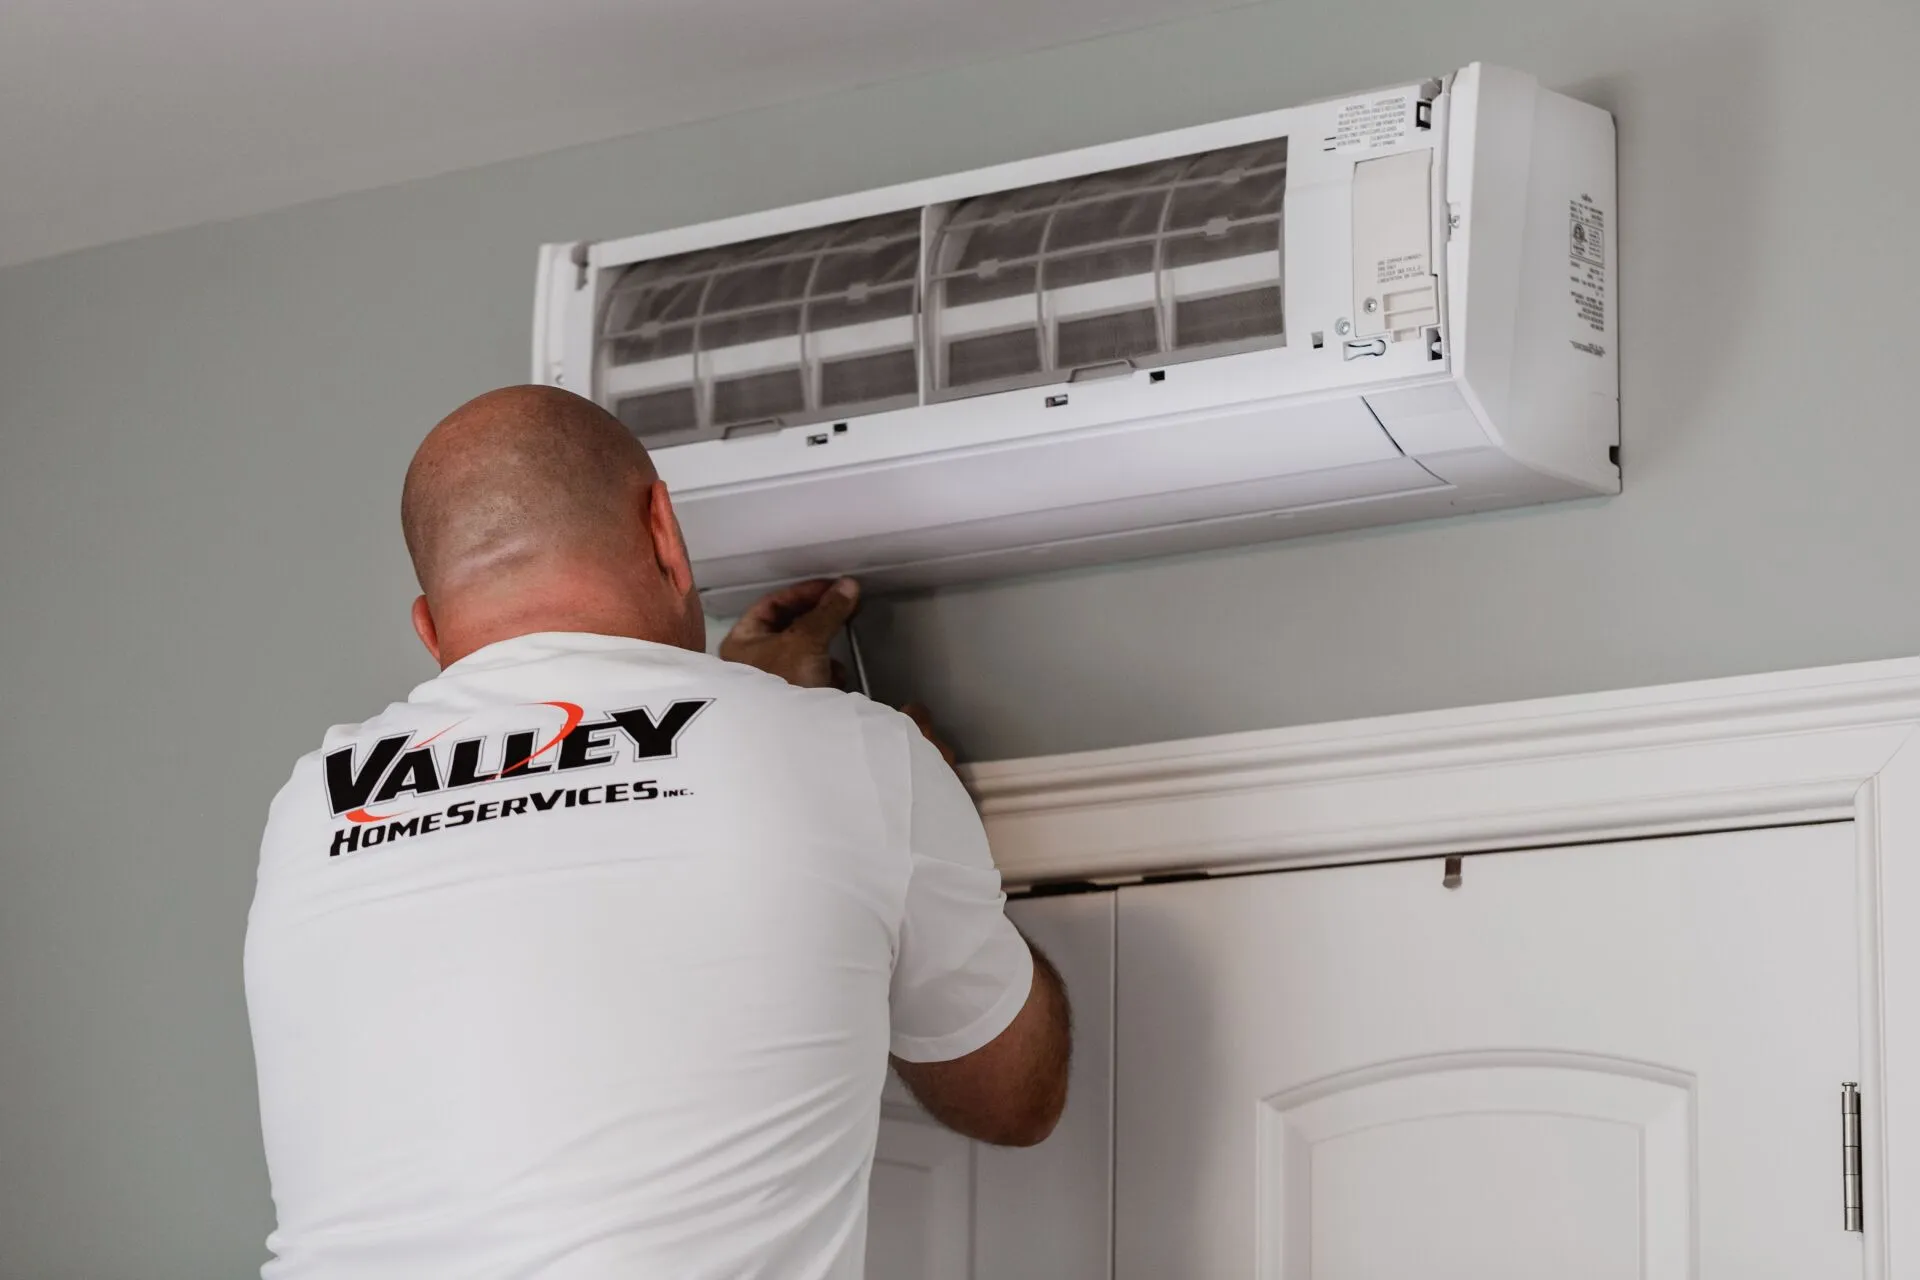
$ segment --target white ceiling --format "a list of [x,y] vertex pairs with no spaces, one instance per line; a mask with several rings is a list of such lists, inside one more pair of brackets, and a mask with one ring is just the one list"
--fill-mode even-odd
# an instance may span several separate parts
[[1228,8],[1241,0],[562,0],[0,0],[0,264],[275,207]]

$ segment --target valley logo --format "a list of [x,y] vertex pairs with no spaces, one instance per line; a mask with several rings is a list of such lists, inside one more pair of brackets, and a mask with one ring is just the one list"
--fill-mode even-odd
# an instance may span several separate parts
[[625,763],[642,763],[676,757],[678,738],[712,700],[677,700],[657,720],[645,706],[606,713],[605,718],[586,723],[582,706],[562,701],[527,704],[559,711],[564,719],[559,728],[516,730],[504,734],[459,738],[437,748],[464,720],[415,743],[411,732],[379,738],[361,759],[358,746],[343,747],[324,756],[324,776],[332,816],[350,824],[335,830],[329,856],[335,857],[411,837],[488,821],[567,808],[679,797],[689,792],[662,789],[655,779],[528,792],[522,796],[482,803],[464,801],[424,814],[393,806],[450,791],[541,774],[559,774]]

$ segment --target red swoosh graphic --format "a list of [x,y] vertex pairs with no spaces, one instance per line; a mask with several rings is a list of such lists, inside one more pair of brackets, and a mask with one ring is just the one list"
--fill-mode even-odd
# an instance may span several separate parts
[[[345,816],[351,821],[358,823],[380,822],[400,815],[399,813],[384,815],[373,814],[363,807],[350,811]],[[430,744],[465,722],[463,717],[462,721],[457,721],[431,736],[413,745],[416,749]]]
[[522,767],[559,744],[573,732],[583,718],[584,712],[580,705],[564,702],[544,702],[530,705],[542,705],[562,710],[566,716],[565,722],[558,734],[524,759],[502,769],[501,777]]
[[427,746],[465,722],[465,718],[446,727],[437,733],[415,744],[415,748]]

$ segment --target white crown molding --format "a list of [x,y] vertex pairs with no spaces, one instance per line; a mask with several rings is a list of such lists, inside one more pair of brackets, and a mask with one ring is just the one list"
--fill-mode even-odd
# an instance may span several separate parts
[[1854,817],[1855,796],[1920,726],[1920,660],[1901,660],[1222,736],[1078,754],[975,765],[967,772],[1004,875],[1014,885],[1055,880],[1121,880],[1159,873],[1236,870],[1560,844],[1709,829]]
[[1009,885],[1091,880],[1118,884],[1162,873],[1218,873],[1546,846],[1813,821],[1851,821],[1855,832],[1859,916],[1861,1072],[1866,1217],[1866,1280],[1920,1280],[1920,927],[1920,840],[1920,659],[1876,663],[1307,727],[976,766],[968,771],[1000,867]]

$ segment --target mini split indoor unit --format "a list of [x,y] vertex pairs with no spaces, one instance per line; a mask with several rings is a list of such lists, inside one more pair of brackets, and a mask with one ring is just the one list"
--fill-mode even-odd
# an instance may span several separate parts
[[1476,64],[1445,78],[676,230],[542,248],[535,322],[534,378],[598,400],[647,444],[672,492],[710,604],[720,613],[769,586],[807,575],[848,573],[883,591],[1618,492],[1614,125],[1607,112],[1542,88],[1528,75]]

